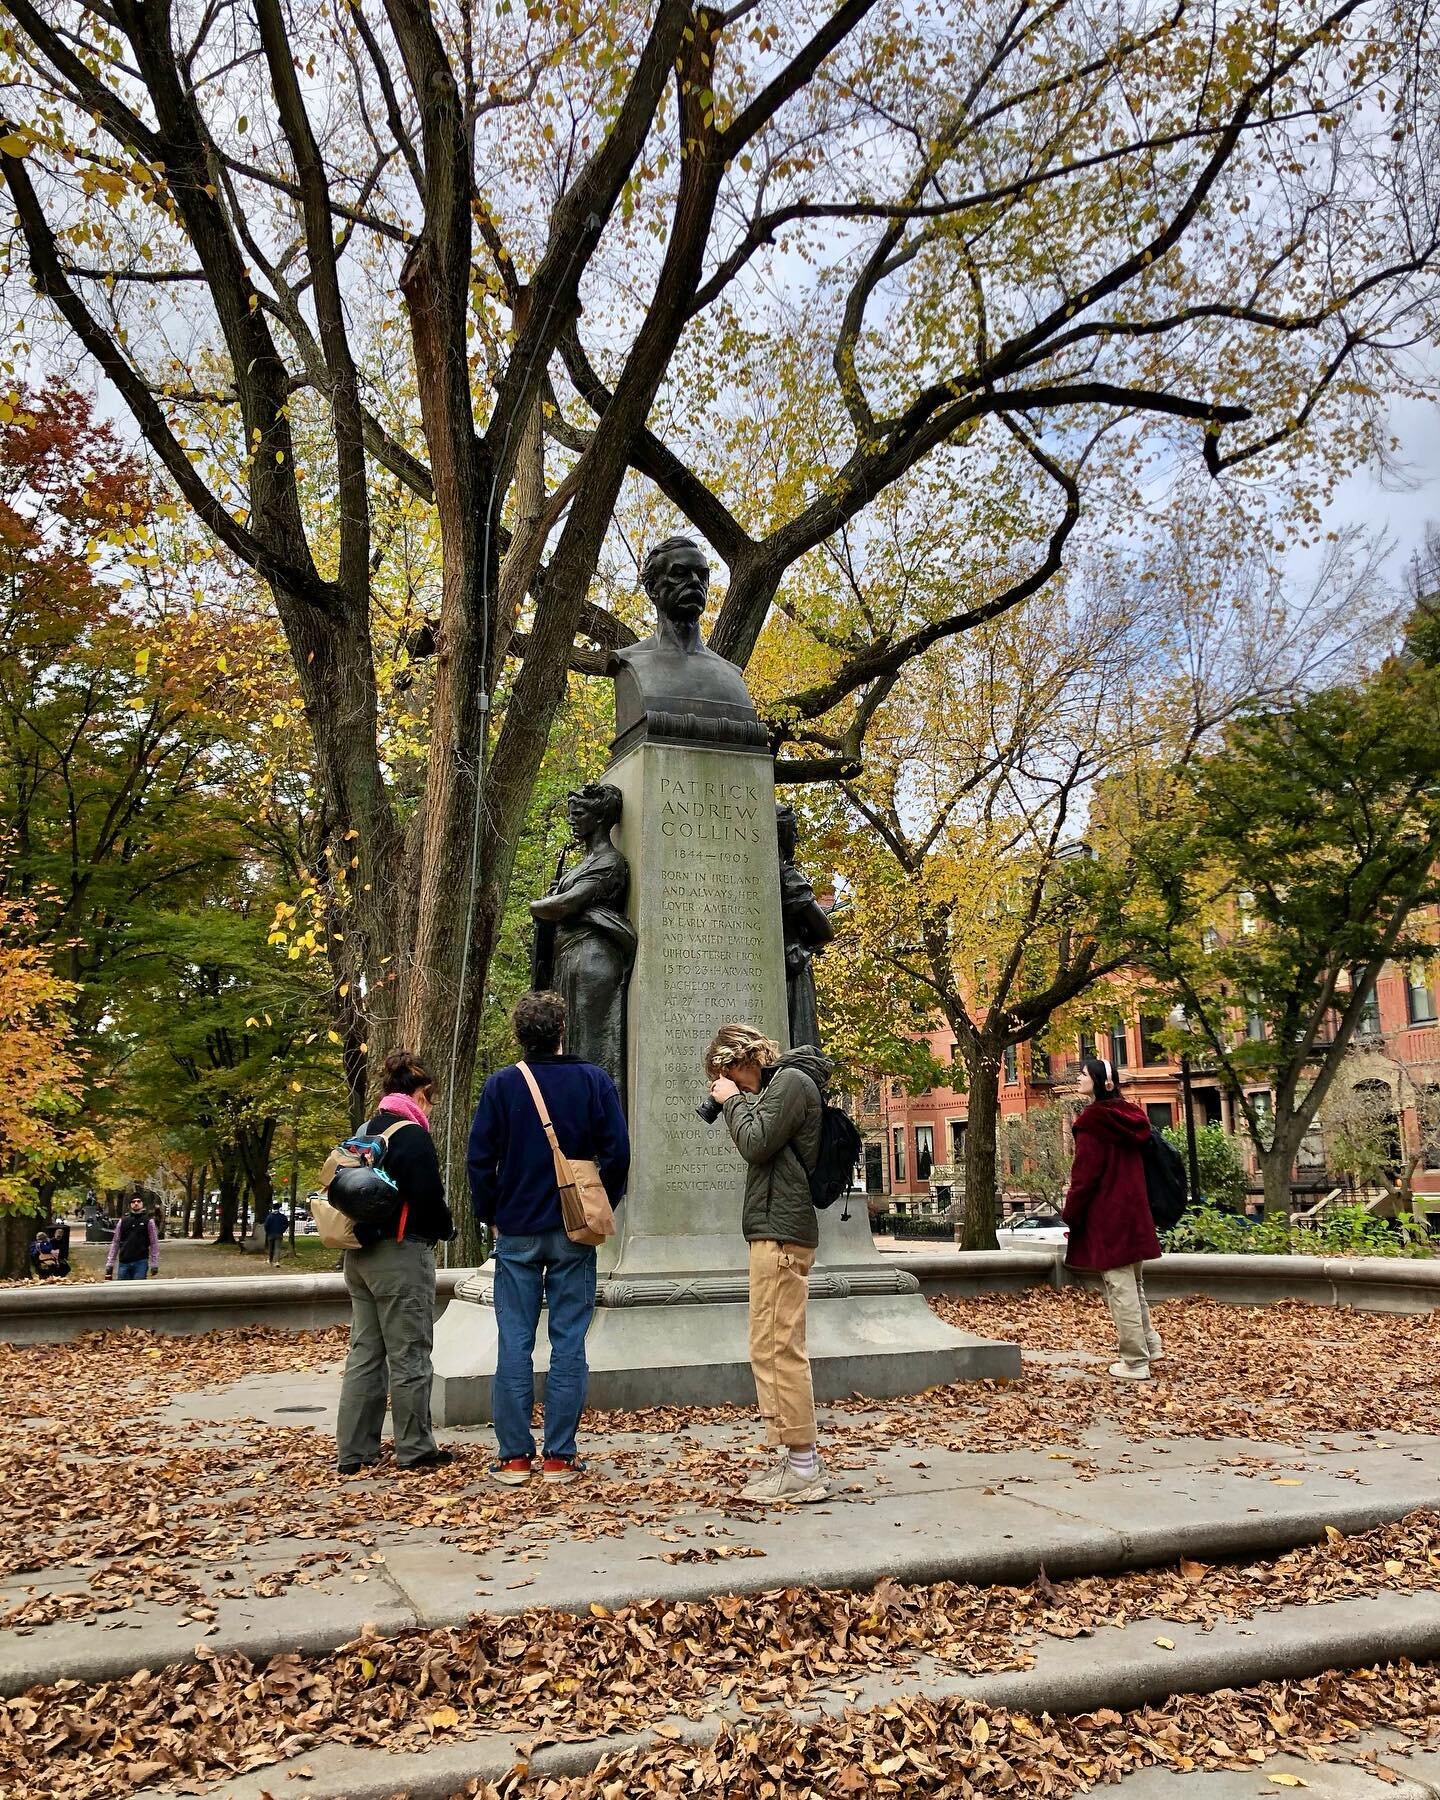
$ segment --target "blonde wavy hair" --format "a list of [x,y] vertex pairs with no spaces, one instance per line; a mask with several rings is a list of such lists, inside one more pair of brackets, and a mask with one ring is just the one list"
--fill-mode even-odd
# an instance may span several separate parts
[[756,1028],[742,1023],[728,1023],[719,1028],[705,1055],[704,1066],[706,1075],[712,1080],[751,1060],[763,1067],[774,1065],[780,1054],[779,1045]]

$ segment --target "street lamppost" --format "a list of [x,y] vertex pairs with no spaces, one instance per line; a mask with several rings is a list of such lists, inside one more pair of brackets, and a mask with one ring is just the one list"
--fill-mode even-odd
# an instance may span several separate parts
[[[1191,1199],[1197,1205],[1201,1199],[1197,1142],[1194,1115],[1191,1064],[1188,1051],[1182,1048],[1180,1058],[1182,1096],[1186,1133]],[[1184,1005],[1177,1003],[1168,1015],[1168,1023],[1175,1031],[1185,1031],[1188,1027],[1188,1018]]]

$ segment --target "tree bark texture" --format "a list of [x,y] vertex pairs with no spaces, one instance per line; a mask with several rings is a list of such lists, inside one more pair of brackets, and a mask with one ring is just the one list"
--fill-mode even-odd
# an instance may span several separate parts
[[968,1094],[965,1158],[966,1181],[960,1247],[966,1250],[988,1250],[997,1248],[997,1172],[1000,1058],[983,1045],[976,1055],[966,1058]]

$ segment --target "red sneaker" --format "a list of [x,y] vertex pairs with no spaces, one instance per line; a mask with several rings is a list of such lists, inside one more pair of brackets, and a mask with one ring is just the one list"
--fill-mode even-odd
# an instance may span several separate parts
[[563,1483],[575,1480],[586,1472],[586,1466],[578,1457],[564,1458],[546,1456],[542,1464],[542,1477],[546,1483]]
[[489,1466],[489,1475],[492,1480],[503,1485],[512,1486],[524,1485],[531,1479],[534,1471],[532,1459],[524,1457],[517,1457],[498,1461]]

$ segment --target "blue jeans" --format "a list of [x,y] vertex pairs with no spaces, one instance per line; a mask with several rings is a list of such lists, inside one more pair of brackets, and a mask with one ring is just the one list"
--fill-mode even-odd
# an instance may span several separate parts
[[544,1456],[570,1459],[576,1455],[576,1434],[589,1382],[584,1340],[595,1308],[596,1257],[594,1247],[573,1244],[562,1229],[541,1234],[498,1238],[495,1256],[494,1297],[499,1342],[496,1371],[492,1388],[492,1410],[501,1461],[533,1455],[534,1349],[543,1296],[547,1308],[550,1357],[544,1404]]
[[148,1257],[126,1261],[117,1261],[116,1272],[118,1280],[143,1280],[147,1278],[149,1268]]

